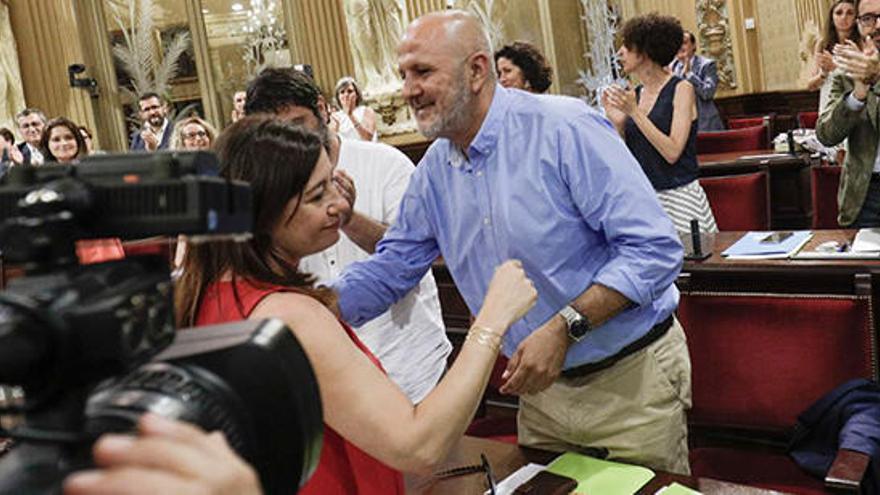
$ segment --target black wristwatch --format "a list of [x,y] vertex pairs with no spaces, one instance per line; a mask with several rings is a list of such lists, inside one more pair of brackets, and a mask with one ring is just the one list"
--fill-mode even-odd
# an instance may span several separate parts
[[592,330],[589,320],[571,306],[567,305],[561,309],[559,313],[567,323],[568,335],[574,342],[580,342],[586,334]]

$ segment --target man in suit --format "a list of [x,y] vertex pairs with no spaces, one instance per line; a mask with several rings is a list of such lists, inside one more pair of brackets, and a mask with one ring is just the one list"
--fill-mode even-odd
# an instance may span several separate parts
[[40,150],[40,143],[46,122],[46,118],[43,112],[34,108],[26,108],[16,115],[20,135],[24,138],[25,141],[17,145],[22,155],[23,163],[28,163],[34,165],[39,165],[43,163],[44,159],[43,155]]
[[714,97],[718,83],[716,61],[695,54],[696,50],[696,39],[693,33],[685,31],[682,45],[672,65],[672,70],[676,75],[685,79],[693,85],[697,95],[697,102],[699,119],[698,124],[698,131],[704,131],[723,130],[725,127],[714,101]]
[[877,23],[880,18],[880,0],[861,0],[858,4],[857,24],[860,34],[864,39],[864,46],[862,50],[853,44],[837,45],[833,50],[838,69],[833,72],[828,98],[821,109],[816,128],[817,137],[825,146],[834,146],[846,140],[846,154],[838,194],[839,213],[838,221],[841,226],[855,228],[880,226],[880,159],[877,154],[880,137],[880,85],[880,64],[876,47],[880,42],[880,28]]
[[141,130],[133,134],[130,145],[130,151],[154,151],[168,148],[173,131],[167,117],[167,106],[163,98],[156,93],[148,92],[140,96],[138,101],[139,109],[139,117],[142,122]]

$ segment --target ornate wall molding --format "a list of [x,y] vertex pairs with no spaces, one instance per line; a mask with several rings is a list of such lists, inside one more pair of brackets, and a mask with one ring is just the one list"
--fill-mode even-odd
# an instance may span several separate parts
[[698,32],[700,52],[715,60],[717,64],[719,80],[719,89],[733,89],[737,87],[736,75],[731,34],[731,30],[726,0],[697,0],[696,5]]

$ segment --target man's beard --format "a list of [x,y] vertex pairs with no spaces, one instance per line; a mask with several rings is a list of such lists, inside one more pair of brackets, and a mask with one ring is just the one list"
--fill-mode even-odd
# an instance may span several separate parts
[[157,117],[153,117],[149,119],[149,123],[153,128],[157,129],[161,128],[165,120],[165,116],[159,116]]
[[438,137],[444,137],[450,133],[461,130],[466,127],[471,116],[471,111],[476,98],[469,90],[465,81],[465,74],[464,65],[463,63],[461,69],[454,79],[457,81],[449,98],[450,104],[448,111],[443,114],[438,116],[434,123],[426,127],[419,125],[420,132],[426,137],[430,139],[434,139]]

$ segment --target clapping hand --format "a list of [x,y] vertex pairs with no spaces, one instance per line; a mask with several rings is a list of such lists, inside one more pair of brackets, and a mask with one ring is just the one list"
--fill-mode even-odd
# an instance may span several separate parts
[[867,87],[873,84],[880,76],[880,58],[878,58],[878,52],[871,38],[866,38],[863,49],[861,49],[852,41],[847,39],[845,43],[834,45],[834,61],[854,82],[858,94],[856,96],[864,97],[867,92]]
[[603,94],[603,104],[607,104],[606,106],[614,109],[628,116],[632,116],[637,108],[637,103],[634,89],[625,88],[615,84],[608,87]]
[[829,51],[825,50],[816,55],[816,62],[821,71],[827,74],[833,71],[836,67],[832,54]]
[[145,149],[149,151],[154,151],[158,149],[159,143],[158,136],[148,127],[144,127],[140,134],[145,146]]
[[339,98],[342,109],[347,115],[351,116],[356,108],[357,94],[353,92],[344,92],[339,95]]

